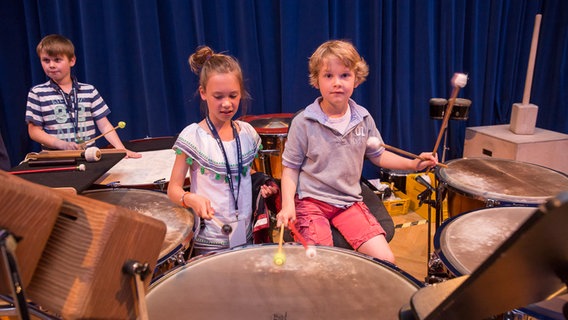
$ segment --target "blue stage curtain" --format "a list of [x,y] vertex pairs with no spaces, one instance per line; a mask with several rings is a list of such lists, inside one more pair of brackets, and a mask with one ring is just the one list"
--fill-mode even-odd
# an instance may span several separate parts
[[77,63],[73,73],[82,81],[95,85],[111,108],[110,122],[126,121],[127,126],[118,133],[125,140],[178,134],[187,124],[201,120],[197,90],[197,78],[188,68],[187,57],[200,45],[209,45],[215,50],[233,55],[241,62],[252,100],[246,113],[255,115],[295,112],[312,102],[320,93],[308,84],[307,60],[319,44],[330,39],[347,39],[354,43],[371,68],[369,78],[355,91],[354,99],[370,111],[387,143],[414,153],[433,150],[441,121],[430,119],[428,100],[433,97],[448,98],[452,90],[450,80],[455,72],[468,73],[468,85],[460,91],[459,97],[473,100],[468,121],[450,121],[446,160],[462,157],[465,127],[509,123],[512,104],[522,101],[535,14],[543,14],[531,99],[539,108],[537,127],[568,133],[567,107],[568,96],[568,1],[558,0],[459,0],[309,0],[208,0],[204,1],[172,0],[100,0],[96,1],[56,0],[30,1],[3,1],[0,13],[0,33],[3,39],[0,81],[0,129],[14,165],[27,154],[40,146],[29,141],[24,116],[27,93],[32,86],[47,81],[34,49],[40,39],[47,34],[60,33],[70,38],[76,46]]

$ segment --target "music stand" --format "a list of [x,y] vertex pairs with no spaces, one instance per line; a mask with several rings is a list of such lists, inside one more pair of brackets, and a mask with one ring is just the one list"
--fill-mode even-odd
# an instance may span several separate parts
[[[401,309],[400,319],[484,319],[551,298],[564,292],[568,281],[568,234],[566,227],[568,223],[568,192],[563,192],[536,209],[534,214],[470,275],[453,279],[421,289],[412,296],[410,303],[411,312],[405,308]],[[564,317],[568,308],[564,306]]]

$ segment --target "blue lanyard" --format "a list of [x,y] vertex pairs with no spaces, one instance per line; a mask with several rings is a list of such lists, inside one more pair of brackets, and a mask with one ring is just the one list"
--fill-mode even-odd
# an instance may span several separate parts
[[223,154],[225,161],[228,181],[232,196],[235,203],[235,209],[237,212],[237,220],[238,218],[238,200],[239,196],[240,188],[241,177],[240,176],[243,170],[242,152],[241,149],[240,139],[237,132],[235,124],[231,120],[231,125],[233,132],[233,136],[236,142],[237,149],[238,172],[237,177],[238,183],[236,197],[235,194],[235,190],[229,162],[228,158],[221,139],[218,133],[212,123],[208,115],[206,117],[206,122],[210,130],[218,144]]

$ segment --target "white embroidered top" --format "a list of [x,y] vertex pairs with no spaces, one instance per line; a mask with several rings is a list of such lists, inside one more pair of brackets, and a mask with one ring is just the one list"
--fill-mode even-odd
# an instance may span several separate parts
[[[231,223],[237,220],[234,200],[237,196],[237,190],[231,196],[231,190],[227,178],[227,170],[223,153],[214,137],[207,132],[195,122],[185,128],[180,134],[174,144],[173,148],[182,152],[188,156],[187,162],[190,166],[191,192],[199,194],[209,199],[215,212],[215,216],[223,223]],[[261,144],[261,138],[255,130],[249,123],[236,120],[237,127],[240,128],[239,135],[241,145],[243,173],[238,174],[237,148],[235,139],[222,142],[227,155],[235,189],[239,184],[238,175],[240,180],[240,189],[238,193],[238,219],[246,221],[247,239],[252,236],[251,222],[252,218],[252,190],[250,169]],[[220,248],[229,247],[228,236],[222,233],[220,227],[212,221],[206,221],[200,229],[200,220],[196,215],[195,247]]]

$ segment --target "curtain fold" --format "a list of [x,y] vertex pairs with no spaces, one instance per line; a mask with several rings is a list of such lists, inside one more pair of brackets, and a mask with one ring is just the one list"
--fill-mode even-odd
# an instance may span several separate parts
[[59,33],[70,38],[76,46],[77,63],[73,71],[80,81],[94,84],[111,109],[110,122],[126,121],[127,126],[118,133],[125,140],[172,135],[176,135],[188,124],[202,119],[196,94],[198,80],[188,67],[187,58],[201,44],[236,57],[242,65],[248,90],[253,98],[246,113],[255,115],[295,112],[312,102],[320,93],[308,84],[308,58],[318,45],[329,39],[346,39],[353,42],[370,67],[370,74],[366,82],[356,89],[353,98],[370,111],[387,143],[414,153],[433,149],[441,122],[429,118],[429,98],[448,98],[451,93],[450,79],[455,72],[468,73],[468,83],[458,96],[473,100],[468,121],[451,121],[449,127],[446,160],[462,157],[466,127],[509,123],[512,105],[522,100],[535,15],[541,11],[543,17],[530,102],[539,106],[537,127],[568,134],[567,109],[564,105],[568,97],[568,2],[560,0],[473,0],[465,1],[441,0],[433,1],[411,0],[281,0],[212,0],[208,1],[172,0],[87,1],[59,0],[34,1],[26,0],[4,2],[0,15],[1,34],[5,40],[0,61],[0,128],[14,166],[27,154],[40,148],[29,140],[24,116],[27,93],[31,87],[46,80],[35,51],[36,44],[46,34]]

